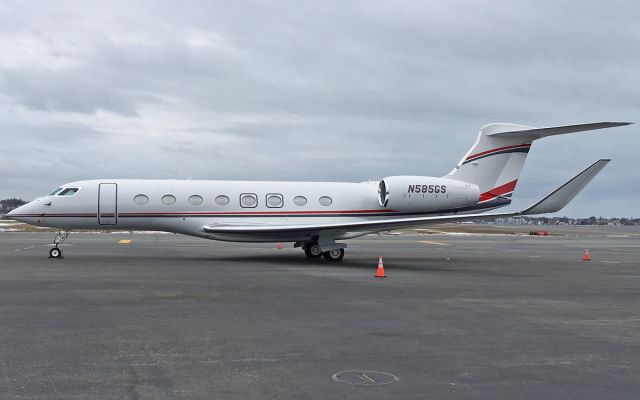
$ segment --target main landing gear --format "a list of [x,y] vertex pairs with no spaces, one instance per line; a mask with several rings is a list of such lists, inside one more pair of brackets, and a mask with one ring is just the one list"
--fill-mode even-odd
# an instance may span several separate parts
[[321,246],[316,242],[307,242],[302,246],[306,256],[313,259],[323,257],[326,261],[337,262],[341,261],[344,257],[344,248],[340,248],[327,251],[323,252]]
[[70,231],[64,231],[60,230],[62,231],[58,231],[54,239],[54,246],[49,252],[49,258],[53,258],[60,259],[64,258],[62,250],[58,247],[70,236]]
[[319,244],[315,242],[310,242],[312,243],[305,243],[303,247],[305,254],[308,258],[320,258],[323,254],[322,255],[322,250],[319,245]]
[[322,254],[326,261],[337,262],[341,261],[344,257],[345,252],[343,247],[338,249],[336,249],[324,252]]

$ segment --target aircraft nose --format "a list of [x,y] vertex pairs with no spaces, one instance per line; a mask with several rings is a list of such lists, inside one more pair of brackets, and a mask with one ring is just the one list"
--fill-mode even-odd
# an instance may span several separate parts
[[19,221],[24,222],[24,218],[28,217],[29,211],[31,207],[31,203],[27,203],[11,211],[7,214],[7,217]]
[[19,210],[24,206],[19,206],[19,207],[11,211],[6,215],[9,217],[11,217],[19,213]]

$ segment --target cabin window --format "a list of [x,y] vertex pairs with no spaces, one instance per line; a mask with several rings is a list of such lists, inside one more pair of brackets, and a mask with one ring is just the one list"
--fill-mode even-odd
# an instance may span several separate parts
[[332,204],[332,200],[331,197],[325,196],[323,196],[319,198],[319,203],[323,206],[329,206]]
[[57,188],[57,189],[50,193],[49,196],[51,196],[55,195],[61,191],[63,189],[61,188]]
[[58,193],[58,196],[71,196],[75,195],[78,191],[80,189],[76,188],[67,188]]
[[198,195],[191,195],[188,200],[191,205],[200,205],[203,203],[203,199],[202,196]]
[[303,196],[295,196],[293,200],[294,204],[295,204],[298,206],[302,206],[306,205],[307,201],[307,199]]
[[223,206],[227,205],[230,201],[229,197],[225,195],[220,195],[215,198],[215,203],[221,206]]
[[244,193],[240,195],[240,203],[243,208],[255,208],[257,205],[257,195],[252,193]]
[[270,193],[271,194],[267,194],[266,199],[267,206],[270,208],[279,208],[283,206],[283,198],[282,194]]
[[147,196],[143,194],[137,194],[133,199],[134,203],[138,205],[143,205],[147,204],[149,200],[148,196]]
[[161,200],[163,204],[167,205],[167,206],[175,204],[176,200],[175,196],[168,194],[163,196],[162,196]]

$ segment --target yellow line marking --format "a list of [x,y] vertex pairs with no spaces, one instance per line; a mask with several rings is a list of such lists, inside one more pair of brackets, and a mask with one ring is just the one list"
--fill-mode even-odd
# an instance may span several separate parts
[[441,242],[431,241],[423,240],[418,242],[422,243],[435,245],[448,246],[451,244]]
[[122,240],[121,240],[117,243],[122,244],[129,244],[133,241],[132,240],[126,239]]

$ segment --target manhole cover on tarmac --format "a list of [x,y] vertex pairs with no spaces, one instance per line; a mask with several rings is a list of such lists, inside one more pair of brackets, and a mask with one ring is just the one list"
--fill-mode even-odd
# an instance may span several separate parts
[[334,381],[354,385],[385,385],[395,383],[399,381],[398,377],[392,374],[378,371],[360,370],[349,370],[347,371],[342,371],[335,374],[332,377]]

